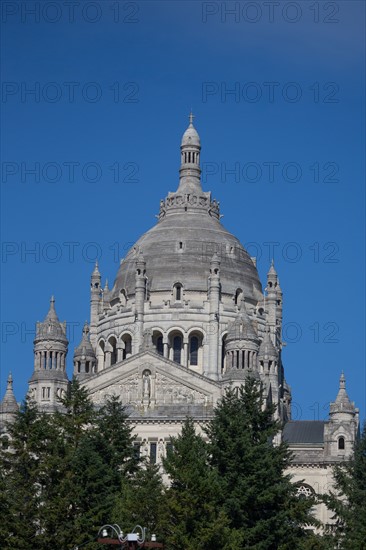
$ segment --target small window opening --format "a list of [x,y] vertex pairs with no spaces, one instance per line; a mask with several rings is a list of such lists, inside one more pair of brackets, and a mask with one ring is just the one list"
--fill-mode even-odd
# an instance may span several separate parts
[[182,338],[179,336],[175,336],[173,340],[173,361],[180,364],[181,362],[181,354],[182,342]]
[[156,464],[157,450],[157,443],[150,443],[150,463],[152,464]]
[[199,342],[197,337],[193,336],[190,340],[190,365],[195,366],[199,365],[198,364],[198,356]]

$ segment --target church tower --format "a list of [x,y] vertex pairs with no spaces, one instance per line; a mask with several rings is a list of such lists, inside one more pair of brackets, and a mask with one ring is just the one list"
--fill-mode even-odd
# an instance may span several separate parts
[[0,404],[0,434],[5,431],[6,433],[6,423],[11,422],[15,415],[19,409],[13,390],[13,380],[12,375],[13,374],[9,373],[7,381],[7,388],[3,399]]
[[268,323],[270,334],[271,334],[276,347],[281,347],[282,323],[282,291],[280,287],[278,275],[275,269],[273,259],[267,276],[267,293],[266,302],[268,314]]
[[229,380],[235,384],[235,381],[239,385],[244,383],[245,378],[249,377],[254,377],[259,379],[259,375],[257,365],[257,361],[260,341],[249,316],[247,312],[243,295],[242,295],[237,318],[229,325],[226,340],[226,372],[223,378]]
[[98,317],[100,309],[101,303],[101,275],[98,266],[98,262],[96,262],[95,267],[91,276],[91,282],[90,291],[91,295],[90,300],[90,340],[95,350],[96,347],[97,339],[97,329]]
[[180,177],[180,181],[177,193],[184,193],[197,192],[198,189],[202,191],[200,177],[201,173],[200,164],[200,156],[201,146],[199,134],[193,125],[193,120],[194,116],[191,112],[189,119],[189,125],[182,138],[181,145],[181,164],[179,172]]
[[82,339],[79,345],[74,352],[74,376],[81,380],[88,378],[91,375],[97,373],[97,361],[95,353],[90,341],[89,335],[90,331],[89,326],[87,322],[85,322],[83,329]]
[[359,412],[354,403],[350,401],[349,397],[346,390],[346,383],[344,375],[342,371],[339,384],[339,390],[335,401],[330,403],[329,422],[326,423],[324,433],[324,451],[325,455],[328,459],[343,460],[350,457],[353,451],[354,444],[358,435],[359,425]]
[[29,382],[29,395],[35,401],[41,409],[47,412],[52,412],[57,409],[59,405],[58,400],[67,389],[68,380],[66,372],[66,357],[68,349],[68,340],[66,336],[66,322],[61,323],[59,320],[55,310],[55,301],[52,295],[50,302],[50,307],[44,322],[38,322],[36,328],[36,337],[34,341],[34,369],[33,374]]

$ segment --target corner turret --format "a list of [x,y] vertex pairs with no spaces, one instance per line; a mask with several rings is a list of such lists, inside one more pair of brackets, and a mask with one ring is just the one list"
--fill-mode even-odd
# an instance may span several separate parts
[[346,390],[346,383],[344,373],[342,372],[339,383],[339,390],[335,401],[330,403],[329,422],[326,423],[324,435],[325,447],[325,453],[326,457],[338,460],[343,460],[351,455],[353,451],[354,444],[358,435],[359,425],[359,412],[354,403],[350,401],[349,397]]
[[55,300],[52,295],[50,302],[50,308],[43,322],[37,322],[36,329],[36,337],[34,341],[34,371],[29,383],[29,394],[32,399],[37,402],[39,407],[47,412],[52,412],[58,408],[59,404],[58,399],[67,388],[68,380],[66,372],[66,359],[68,348],[68,340],[66,334],[66,322],[60,322],[55,309]]

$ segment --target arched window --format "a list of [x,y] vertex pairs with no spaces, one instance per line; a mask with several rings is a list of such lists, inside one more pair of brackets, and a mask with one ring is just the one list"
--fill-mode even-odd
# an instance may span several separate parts
[[221,363],[221,370],[224,372],[226,369],[226,339],[227,335],[224,335],[222,339],[222,344]]
[[345,441],[344,437],[339,437],[338,440],[338,449],[340,450],[344,450],[345,448]]
[[126,292],[123,288],[121,291],[120,289],[120,297],[119,295],[121,306],[124,307],[125,307],[127,303],[127,299]]
[[198,364],[198,357],[199,341],[197,336],[192,336],[190,339],[189,358],[189,362],[191,366],[197,366]]
[[181,361],[182,341],[182,336],[174,336],[173,341],[173,361],[179,363],[180,365]]
[[132,339],[131,335],[127,334],[125,334],[124,336],[123,334],[122,341],[124,346],[122,352],[122,360],[124,360],[131,356],[132,352]]
[[117,342],[115,337],[111,337],[109,340],[109,344],[110,344],[112,349],[111,352],[111,359],[110,364],[113,365],[117,362]]
[[159,330],[154,330],[152,336],[152,342],[155,348],[157,353],[162,356],[164,355],[163,335],[161,331]]
[[156,344],[156,348],[159,355],[163,356],[163,337],[161,336],[160,335],[157,339]]
[[236,291],[234,301],[235,301],[235,305],[239,305],[240,303],[243,292],[242,289],[238,288]]
[[174,285],[173,292],[173,296],[175,301],[181,301],[182,299],[182,285],[181,283],[177,283]]

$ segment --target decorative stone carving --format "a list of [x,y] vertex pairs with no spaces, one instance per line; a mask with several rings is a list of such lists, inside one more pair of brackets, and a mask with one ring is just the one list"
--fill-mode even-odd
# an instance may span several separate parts
[[158,217],[160,219],[164,217],[169,209],[181,208],[187,206],[199,209],[204,209],[208,211],[210,215],[219,219],[220,218],[219,203],[215,200],[211,201],[209,194],[197,195],[193,193],[183,195],[175,193],[163,200],[160,201],[160,209]]
[[157,404],[179,404],[183,403],[190,404],[207,404],[207,397],[205,394],[178,383],[158,373],[157,372],[155,385],[156,387],[156,398]]
[[160,439],[158,443],[157,450],[157,460],[158,462],[162,462],[163,458],[165,458],[165,445],[163,439]]
[[149,453],[149,448],[148,443],[146,439],[144,439],[140,447],[140,455],[142,458],[147,457],[148,457]]
[[145,399],[149,399],[151,394],[151,374],[149,370],[145,370],[143,373],[143,378],[142,376],[143,384],[143,398]]

